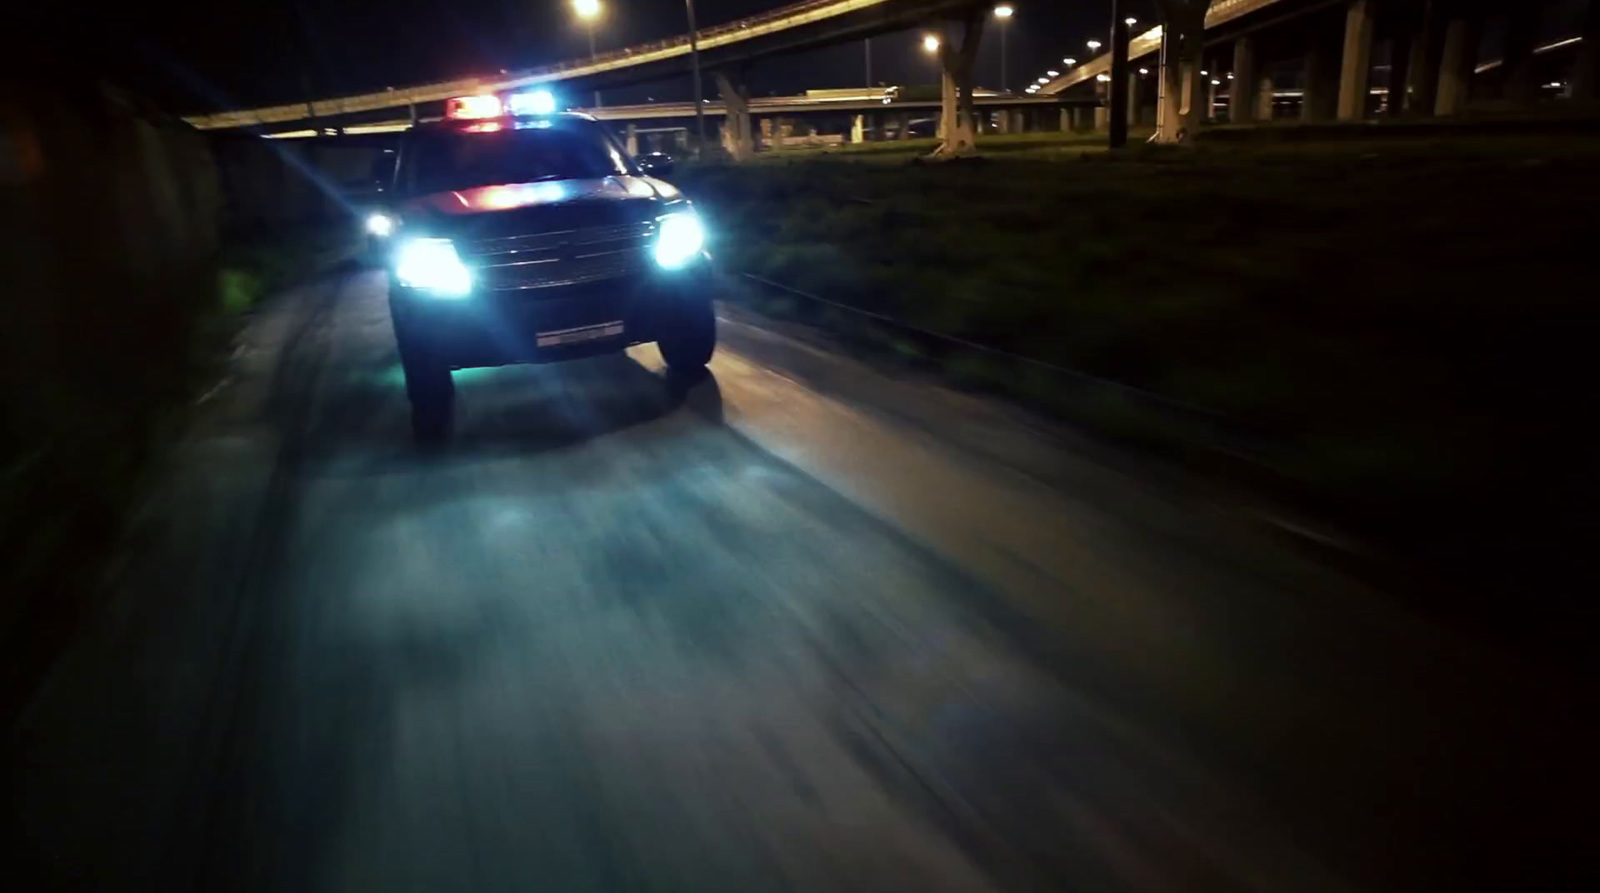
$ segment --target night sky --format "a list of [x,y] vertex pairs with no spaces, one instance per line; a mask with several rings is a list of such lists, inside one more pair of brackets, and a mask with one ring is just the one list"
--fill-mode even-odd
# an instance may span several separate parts
[[[239,0],[199,7],[164,0],[153,0],[101,19],[93,38],[84,29],[95,26],[58,20],[35,27],[34,55],[51,64],[68,57],[132,88],[176,113],[296,101],[312,96],[332,96],[542,64],[587,53],[586,35],[566,0]],[[1110,0],[1017,0],[1007,39],[1011,87],[1018,89],[1069,53],[1081,56],[1085,39],[1104,36],[1109,20]],[[759,62],[748,72],[751,92],[760,95],[865,84],[863,45],[855,43]],[[659,39],[686,31],[682,0],[603,0],[606,13],[596,32],[600,49]],[[872,80],[890,83],[932,82],[935,70],[920,46],[920,30],[873,39]],[[696,0],[702,27],[783,6],[783,0]],[[688,98],[687,78],[608,91],[608,102]],[[993,28],[986,31],[977,77],[980,86],[997,86],[1000,78],[1000,42]],[[1153,20],[1152,0],[1123,0],[1141,20]]]

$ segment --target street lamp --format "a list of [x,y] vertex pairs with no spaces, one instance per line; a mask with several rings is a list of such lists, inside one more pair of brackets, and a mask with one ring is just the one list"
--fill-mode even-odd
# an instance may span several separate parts
[[939,49],[940,45],[940,40],[936,35],[929,34],[924,36],[922,43],[923,50],[931,54],[936,53]]
[[1091,52],[1096,52],[1101,48],[1102,44],[1099,40],[1091,40],[1086,41],[1086,45]]
[[1007,23],[1014,14],[1014,8],[1007,4],[1001,4],[994,7],[993,14],[999,20],[1000,42],[1000,91],[1003,93],[1007,91]]
[[1063,64],[1070,68],[1076,66],[1077,62],[1075,58],[1067,57],[1062,60]]
[[689,42],[691,53],[691,66],[697,137],[695,152],[696,157],[703,157],[706,143],[706,132],[704,116],[704,101],[702,97],[703,86],[698,54],[698,37],[693,0],[685,0],[687,23],[689,31]]
[[[600,0],[572,0],[572,6],[575,13],[585,24],[587,31],[591,60],[596,57],[595,26],[602,12]],[[600,92],[598,88],[594,92],[594,106],[599,108],[602,104]]]
[[1127,17],[1124,21],[1127,26],[1131,28],[1137,24],[1137,19],[1133,17]]

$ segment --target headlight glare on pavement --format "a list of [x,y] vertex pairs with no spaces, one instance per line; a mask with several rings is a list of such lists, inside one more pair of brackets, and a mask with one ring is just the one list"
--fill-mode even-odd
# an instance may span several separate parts
[[471,273],[461,261],[452,242],[441,238],[414,238],[403,243],[396,254],[395,273],[402,286],[424,290],[440,298],[465,298],[471,290]]

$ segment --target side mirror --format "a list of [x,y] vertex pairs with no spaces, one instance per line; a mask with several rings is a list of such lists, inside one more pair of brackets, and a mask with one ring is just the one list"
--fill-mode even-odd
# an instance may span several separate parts
[[674,160],[671,156],[661,152],[650,152],[638,157],[637,162],[642,172],[648,176],[661,177],[670,176],[675,166]]

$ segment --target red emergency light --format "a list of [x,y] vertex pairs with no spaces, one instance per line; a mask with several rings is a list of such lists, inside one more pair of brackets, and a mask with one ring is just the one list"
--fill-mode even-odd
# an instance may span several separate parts
[[502,102],[499,96],[491,94],[476,95],[450,98],[446,101],[445,115],[446,119],[475,119],[498,118],[504,114]]

